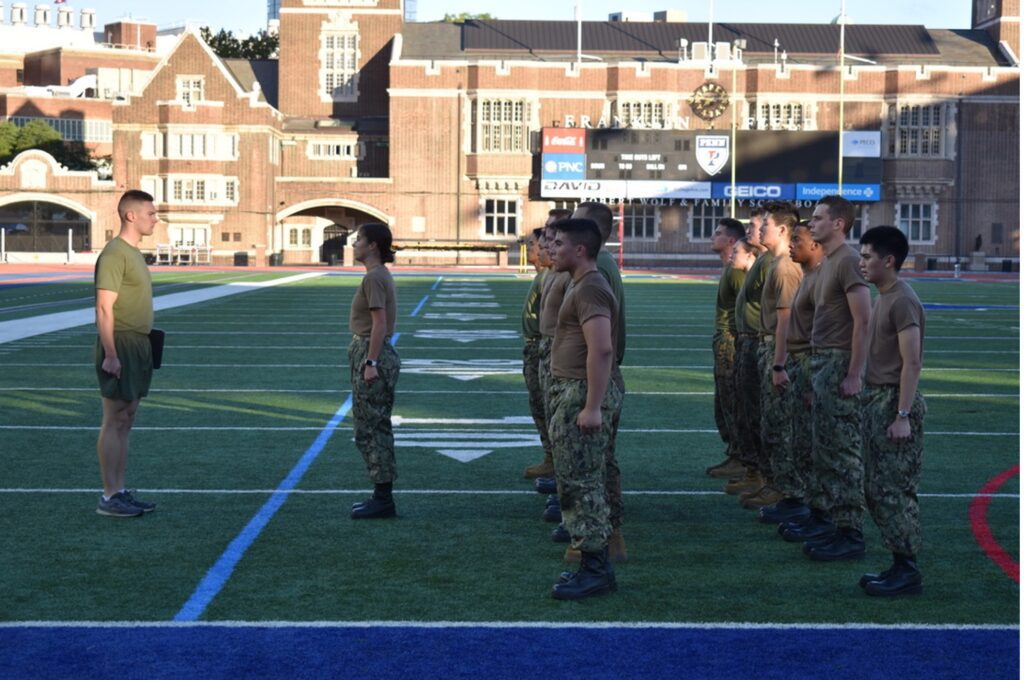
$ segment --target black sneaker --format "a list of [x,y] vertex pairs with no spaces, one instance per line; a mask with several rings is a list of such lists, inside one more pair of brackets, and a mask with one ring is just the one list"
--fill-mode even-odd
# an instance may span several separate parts
[[547,505],[542,515],[543,522],[554,523],[560,523],[562,520],[562,513],[560,507],[557,505]]
[[562,523],[551,532],[551,540],[556,543],[571,543],[571,536]]
[[122,491],[111,496],[109,500],[104,500],[102,496],[96,509],[97,514],[114,517],[134,517],[141,516],[145,511],[129,501],[129,500]]
[[123,490],[120,495],[127,499],[128,502],[136,507],[140,508],[143,512],[148,513],[154,511],[156,507],[156,503],[147,502],[136,499],[133,494],[133,490]]

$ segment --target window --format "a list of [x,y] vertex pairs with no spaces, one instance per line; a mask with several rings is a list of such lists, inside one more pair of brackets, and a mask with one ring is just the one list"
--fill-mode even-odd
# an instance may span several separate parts
[[144,159],[159,159],[163,158],[178,159],[230,160],[238,160],[238,135],[213,132],[143,132],[141,136],[141,154]]
[[192,107],[197,102],[204,100],[204,79],[200,76],[179,76],[177,79],[177,95],[176,100],[183,103],[184,105]]
[[357,160],[358,143],[354,142],[309,142],[307,145],[307,157],[311,159],[322,159],[333,160],[338,159]]
[[237,180],[229,179],[224,182],[224,196],[225,200],[233,203],[237,201]]
[[[237,178],[230,178],[214,175],[191,177],[178,175],[167,178],[168,194],[170,198],[169,203],[184,204],[196,204],[221,205],[237,203]],[[159,179],[158,183],[162,183],[164,179]]]
[[773,103],[761,103],[758,109],[758,115],[755,121],[755,129],[776,130],[802,130],[806,128],[803,104],[796,102],[775,102]]
[[311,237],[312,233],[310,228],[306,228],[302,230],[302,246],[311,246]]
[[242,240],[241,237],[242,236],[241,232],[234,232],[233,235],[233,241],[235,242],[239,242]]
[[911,243],[933,242],[935,233],[935,218],[936,212],[935,205],[931,203],[898,203],[897,210],[899,227]]
[[623,209],[623,230],[624,238],[653,240],[657,238],[658,208],[654,206],[636,205],[625,205]]
[[887,154],[892,157],[945,157],[944,139],[947,122],[947,112],[945,104],[910,105],[902,104],[894,104],[889,107],[887,129]]
[[517,234],[518,199],[485,199],[483,218],[485,236],[511,237]]
[[31,121],[36,120],[41,121],[47,124],[59,133],[64,141],[103,142],[112,142],[112,121],[55,118],[49,117],[19,116],[10,116],[7,120],[17,126],[22,127]]
[[207,237],[209,229],[209,226],[178,226],[168,225],[168,233],[171,241],[174,245],[181,246],[206,245],[208,241]]
[[727,216],[728,207],[724,205],[718,205],[708,202],[697,202],[690,213],[691,225],[691,241],[697,241],[710,240],[717,226],[719,220]]
[[672,126],[667,123],[672,119],[671,112],[671,106],[667,101],[617,101],[617,121],[622,127],[633,128],[651,128],[666,129]]
[[221,235],[221,241],[224,242],[230,242],[231,240],[231,233],[229,232],[222,232]]
[[321,98],[326,101],[356,101],[358,94],[359,35],[354,26],[345,30],[328,30],[321,33],[320,70]]
[[991,243],[994,245],[999,245],[1003,244],[1003,235],[1004,227],[1003,223],[991,223]]
[[298,229],[292,227],[289,231],[289,246],[298,246]]
[[866,217],[866,209],[860,208],[857,212],[852,226],[845,239],[859,250],[859,239],[865,230],[864,226],[867,222]]
[[524,153],[528,151],[528,102],[524,100],[481,99],[476,101],[474,109],[476,142],[474,146],[477,153]]

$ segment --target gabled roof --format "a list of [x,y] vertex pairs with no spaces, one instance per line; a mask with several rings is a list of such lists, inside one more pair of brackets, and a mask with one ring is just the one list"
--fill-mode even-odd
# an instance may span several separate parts
[[260,96],[259,100],[267,103],[276,109],[278,100],[278,60],[274,59],[256,60],[250,60],[238,58],[228,58],[223,61],[228,70],[243,90],[252,91],[254,83],[258,83],[260,87]]
[[[553,60],[576,57],[577,23],[572,21],[485,21],[475,20],[460,25],[442,23],[406,24],[403,30],[403,59],[479,59],[502,58]],[[987,31],[929,29],[919,25],[847,25],[846,53],[884,64],[1010,65]],[[679,40],[686,39],[690,44],[707,41],[708,25],[699,23],[633,22],[583,22],[583,52],[612,59],[678,60]],[[840,26],[830,24],[782,24],[718,23],[713,25],[713,41],[730,43],[737,39],[747,40],[743,60],[755,63],[775,59],[775,40],[779,43],[778,53],[786,51],[792,63],[833,63],[838,55]]]

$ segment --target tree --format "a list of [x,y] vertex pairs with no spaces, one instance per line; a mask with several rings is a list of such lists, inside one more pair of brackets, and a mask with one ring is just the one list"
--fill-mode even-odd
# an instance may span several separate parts
[[443,21],[450,23],[461,24],[467,21],[478,20],[496,20],[496,17],[488,13],[475,14],[467,12],[465,12],[458,14],[445,14]]
[[29,149],[38,149],[49,153],[57,162],[71,170],[93,170],[97,167],[85,146],[82,142],[65,142],[56,130],[41,120],[32,120],[20,128],[9,121],[0,123],[0,164],[6,164],[18,154]]
[[209,27],[204,26],[200,30],[201,37],[220,58],[265,59],[276,58],[279,45],[279,36],[275,34],[270,34],[265,31],[240,39],[234,36],[233,32],[222,29],[214,35]]

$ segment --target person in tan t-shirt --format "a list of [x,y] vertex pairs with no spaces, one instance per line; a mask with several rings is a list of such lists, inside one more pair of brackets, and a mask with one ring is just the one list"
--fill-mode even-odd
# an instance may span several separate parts
[[351,519],[376,519],[396,516],[396,509],[392,493],[393,482],[397,477],[391,416],[400,369],[400,359],[390,340],[395,330],[397,303],[394,283],[385,263],[394,261],[391,232],[387,225],[370,222],[360,227],[353,248],[354,259],[364,265],[366,273],[352,300],[349,325],[353,335],[348,351],[352,392],[353,427],[356,445],[363,457],[374,488],[372,496],[352,506]]
[[898,276],[910,246],[903,232],[893,226],[879,226],[868,230],[861,237],[861,269],[866,279],[877,287],[879,293],[871,316],[865,389],[863,399],[863,446],[865,470],[865,495],[869,512],[881,532],[884,546],[893,553],[893,566],[878,574],[864,574],[859,583],[869,595],[886,596],[921,593],[923,586],[917,558],[922,543],[917,491],[922,469],[925,404],[918,390],[923,355],[925,316],[922,304],[911,287]]
[[610,593],[617,589],[614,570],[608,558],[608,541],[612,531],[605,481],[606,471],[606,453],[612,433],[612,420],[621,403],[621,390],[611,376],[614,361],[617,301],[611,287],[597,269],[596,259],[601,245],[601,236],[596,224],[587,218],[558,221],[551,254],[554,270],[569,273],[571,281],[560,309],[551,352],[552,383],[550,389],[551,413],[549,425],[564,526],[571,535],[571,547],[580,551],[581,560],[578,572],[564,572],[552,589],[553,598],[573,600]]

